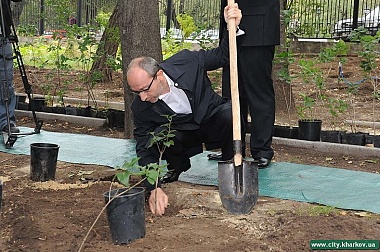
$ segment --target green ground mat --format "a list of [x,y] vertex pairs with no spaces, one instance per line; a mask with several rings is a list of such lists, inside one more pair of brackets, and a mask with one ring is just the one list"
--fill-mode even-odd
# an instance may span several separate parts
[[[367,211],[375,213],[380,213],[380,174],[317,166],[297,164],[284,162],[272,162],[268,168],[264,169],[259,169],[259,195],[304,202],[317,203],[344,209],[361,210]],[[192,168],[186,172],[181,174],[180,179],[182,181],[198,184],[209,185],[217,185],[217,162],[209,160],[205,162],[206,154],[204,153],[192,160]]]
[[[23,136],[19,136],[11,149],[6,149],[4,144],[0,144],[0,151],[15,154],[23,154],[30,155],[30,143],[50,143],[59,145],[58,160],[74,163],[89,164],[104,165],[112,167],[117,167],[123,165],[125,161],[130,159],[131,155],[135,155],[135,143],[131,140],[100,137],[92,136],[84,134],[73,134],[52,132],[41,130],[42,131],[38,134]],[[33,132],[33,129],[19,126],[21,133]]]
[[[273,162],[268,168],[259,170],[259,195],[321,204],[344,209],[362,210],[380,214],[380,175],[378,174],[341,169],[281,162]],[[112,167],[119,167],[126,161],[135,156],[135,144],[133,140],[99,137],[81,134],[60,133],[50,132],[42,130],[40,134],[19,137],[11,149],[6,149],[4,145],[0,145],[0,151],[9,153],[30,155],[30,144],[36,142],[53,143],[60,145],[58,160],[75,163],[105,165]],[[217,185],[217,162],[207,159],[208,151],[191,158],[192,168],[180,176],[181,181],[205,185]],[[30,132],[34,129],[20,127],[21,132]]]

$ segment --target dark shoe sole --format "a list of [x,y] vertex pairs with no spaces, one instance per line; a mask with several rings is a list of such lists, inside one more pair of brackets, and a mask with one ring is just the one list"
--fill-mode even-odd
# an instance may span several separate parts
[[179,174],[176,172],[167,172],[162,179],[162,184],[170,183],[173,182],[178,181],[178,180],[180,173]]
[[222,159],[222,154],[221,152],[219,153],[212,153],[207,155],[208,159],[213,160],[221,161]]
[[255,159],[256,162],[258,162],[258,168],[261,169],[268,167],[271,162],[271,159],[269,159],[261,157],[262,158]]

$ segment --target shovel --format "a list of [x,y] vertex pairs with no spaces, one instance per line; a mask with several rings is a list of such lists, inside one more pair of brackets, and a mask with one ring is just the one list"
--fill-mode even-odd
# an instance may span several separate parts
[[[218,162],[218,177],[219,193],[223,207],[231,214],[248,214],[256,204],[258,196],[258,169],[257,164],[252,161],[247,161],[243,159],[242,154],[241,125],[238,85],[237,56],[235,19],[229,19],[228,23],[230,62],[230,78],[233,124],[233,142],[234,156],[232,160]],[[235,0],[228,0],[229,5],[233,4]]]

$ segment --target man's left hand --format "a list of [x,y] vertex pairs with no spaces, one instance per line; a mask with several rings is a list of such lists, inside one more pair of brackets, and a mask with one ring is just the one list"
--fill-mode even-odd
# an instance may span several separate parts
[[168,206],[168,197],[161,188],[156,188],[150,192],[150,196],[148,201],[150,210],[153,214],[162,216],[165,212],[165,210]]

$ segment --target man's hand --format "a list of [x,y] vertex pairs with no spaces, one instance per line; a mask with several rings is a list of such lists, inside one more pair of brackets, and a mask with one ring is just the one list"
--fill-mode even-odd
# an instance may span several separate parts
[[161,188],[156,188],[150,192],[150,196],[148,201],[150,210],[153,214],[162,216],[165,212],[165,210],[168,206],[168,197]]
[[232,4],[234,5],[227,5],[224,9],[224,19],[227,24],[228,22],[228,20],[232,18],[236,19],[235,20],[235,25],[236,27],[239,25],[242,18],[241,10],[238,8],[238,4],[236,3]]

